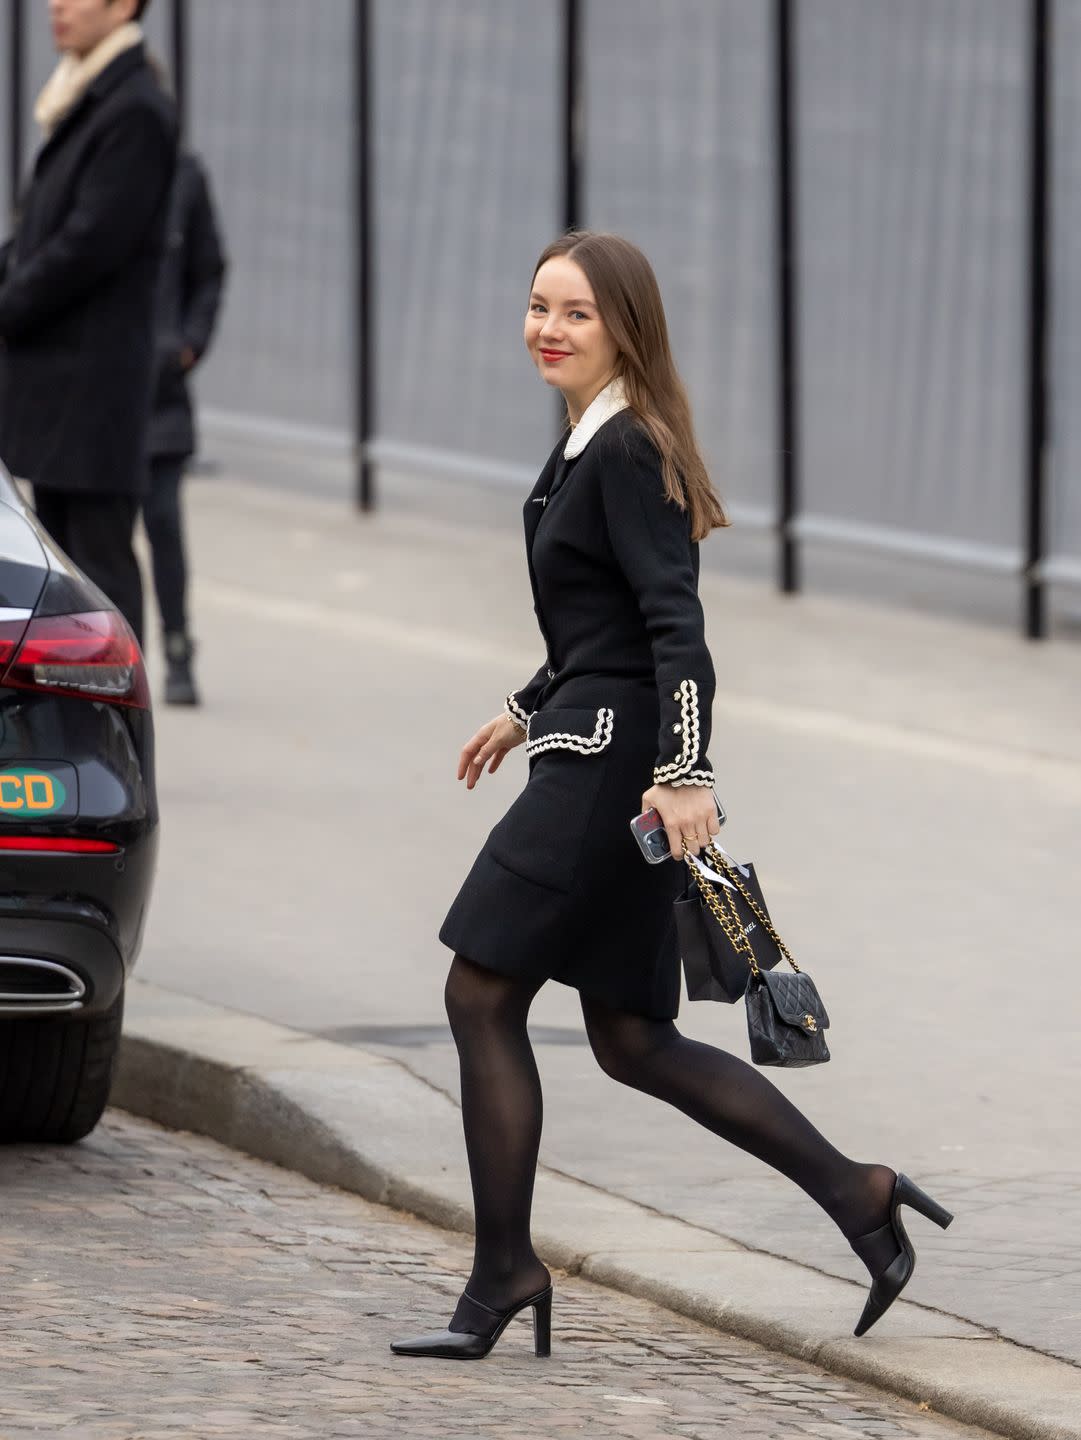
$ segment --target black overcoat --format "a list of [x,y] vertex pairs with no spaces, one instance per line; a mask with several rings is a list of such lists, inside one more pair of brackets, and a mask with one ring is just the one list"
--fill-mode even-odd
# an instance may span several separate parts
[[121,53],[95,80],[41,148],[22,202],[18,227],[6,253],[0,301],[0,455],[12,472],[42,486],[73,492],[137,494],[142,486],[154,368],[153,316],[177,146],[175,109],[148,68],[143,45]]
[[621,1010],[667,1019],[679,1012],[679,958],[671,903],[686,884],[682,863],[646,864],[628,825],[641,809],[641,795],[654,783],[714,785],[707,754],[715,680],[698,593],[698,546],[691,540],[688,514],[665,497],[658,453],[629,409],[613,414],[603,391],[571,437],[569,459],[561,439],[524,506],[526,546],[536,612],[548,654],[529,683],[506,699],[507,712],[527,730],[528,779],[524,790],[491,832],[441,927],[440,940],[473,962],[511,976],[556,979]]
[[156,355],[157,375],[148,446],[151,456],[189,456],[196,448],[195,426],[187,375],[180,361],[184,348],[191,349],[197,361],[206,354],[220,309],[227,266],[207,178],[197,157],[184,151],[179,158],[170,205],[165,254],[160,272],[156,324]]

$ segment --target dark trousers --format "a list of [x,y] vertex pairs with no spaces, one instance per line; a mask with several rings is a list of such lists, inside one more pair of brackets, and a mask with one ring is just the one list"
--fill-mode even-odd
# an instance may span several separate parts
[[143,522],[152,553],[153,579],[164,633],[187,633],[186,597],[187,573],[180,494],[186,458],[178,456],[155,456],[150,461],[147,493],[143,496]]
[[131,541],[138,509],[138,498],[121,494],[102,494],[74,492],[34,486],[34,502],[37,516],[49,534],[94,584],[100,589],[125,617],[141,645],[143,630],[143,595],[141,574]]

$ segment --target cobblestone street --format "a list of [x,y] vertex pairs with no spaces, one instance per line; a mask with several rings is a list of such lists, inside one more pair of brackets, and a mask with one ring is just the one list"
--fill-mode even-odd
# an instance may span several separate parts
[[557,1275],[552,1359],[533,1358],[529,1319],[515,1320],[490,1359],[479,1364],[393,1360],[388,1340],[445,1324],[468,1266],[469,1242],[190,1135],[177,1135],[112,1111],[90,1141],[74,1149],[15,1148],[0,1155],[4,1345],[0,1363],[0,1436],[78,1436],[80,1440],[163,1440],[167,1437],[364,1437],[368,1440],[464,1440],[484,1436],[572,1436],[754,1440],[960,1440],[977,1432],[714,1332],[640,1301]]

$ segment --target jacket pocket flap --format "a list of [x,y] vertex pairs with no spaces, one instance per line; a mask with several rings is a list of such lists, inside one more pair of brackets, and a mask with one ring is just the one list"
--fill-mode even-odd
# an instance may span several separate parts
[[556,708],[534,712],[528,719],[526,753],[532,755],[555,749],[563,749],[585,754],[594,754],[604,749],[611,741],[615,713],[609,708],[602,707],[598,709],[572,708]]

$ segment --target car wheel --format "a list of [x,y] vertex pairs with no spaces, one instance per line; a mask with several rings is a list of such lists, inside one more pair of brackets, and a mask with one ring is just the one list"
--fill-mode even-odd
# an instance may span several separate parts
[[42,1141],[71,1143],[86,1137],[98,1124],[110,1094],[121,1035],[124,999],[122,990],[110,1008],[99,1016],[86,1019],[37,1018],[29,1017],[0,1020],[0,1141]]

